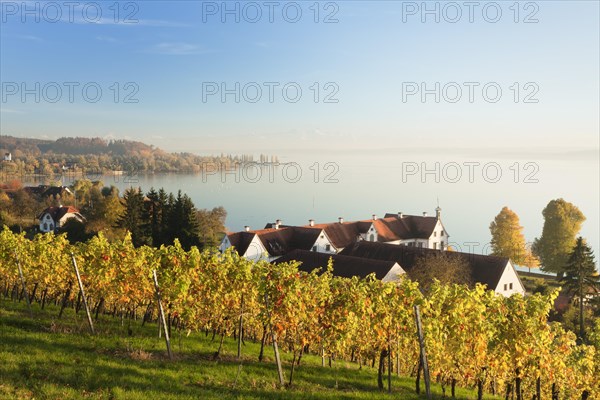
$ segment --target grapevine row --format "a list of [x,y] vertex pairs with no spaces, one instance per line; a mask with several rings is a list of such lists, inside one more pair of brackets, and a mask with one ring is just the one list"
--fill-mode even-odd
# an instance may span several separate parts
[[547,320],[556,294],[502,297],[480,285],[471,290],[465,286],[434,284],[424,296],[417,283],[406,279],[386,284],[371,277],[364,279],[335,277],[325,265],[325,272],[300,273],[295,263],[273,265],[266,262],[253,262],[240,257],[234,252],[186,251],[177,243],[159,248],[134,247],[129,236],[122,241],[110,242],[100,234],[86,243],[71,245],[63,235],[43,234],[30,240],[5,228],[0,234],[0,289],[7,295],[19,292],[21,283],[17,263],[21,265],[28,292],[42,303],[50,299],[78,302],[79,292],[71,262],[71,253],[75,256],[89,303],[94,305],[96,313],[101,309],[132,313],[150,309],[155,299],[152,271],[156,269],[162,297],[170,319],[176,319],[181,328],[192,331],[215,332],[223,336],[240,335],[262,341],[263,346],[275,337],[283,350],[291,353],[293,360],[288,382],[292,383],[293,369],[304,353],[309,352],[331,359],[344,359],[362,365],[380,359],[379,386],[383,386],[381,372],[385,357],[396,357],[394,368],[396,372],[408,375],[419,374],[419,353],[413,310],[416,304],[421,308],[430,375],[453,395],[456,386],[477,388],[481,398],[485,392],[516,398],[588,399],[600,397],[600,355],[594,346],[576,345],[575,336],[556,323],[549,324]]

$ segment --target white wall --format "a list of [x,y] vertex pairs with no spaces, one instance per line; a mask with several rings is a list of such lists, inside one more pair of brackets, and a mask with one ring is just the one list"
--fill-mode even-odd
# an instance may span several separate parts
[[[49,213],[47,213],[42,216],[39,226],[41,232],[50,232],[54,231],[55,227],[55,224],[52,218]],[[44,228],[44,224],[46,224],[46,228]]]
[[[366,233],[362,234],[360,234],[363,239],[363,240],[368,241],[374,241],[374,242],[378,241],[378,234],[373,224],[372,223]],[[371,240],[371,235],[373,235],[373,240]]]
[[[525,289],[522,285],[517,275],[517,274],[510,261],[509,261],[506,266],[497,286],[495,289],[496,293],[508,297],[516,293],[524,295],[525,293]],[[512,289],[510,288],[512,283]]]
[[[427,242],[427,247],[433,249],[435,248],[439,250],[441,249],[446,250],[448,245],[449,238],[444,226],[443,225],[440,220],[438,220],[434,229],[434,231]],[[443,235],[441,234],[443,230]],[[443,241],[443,246],[441,245]],[[434,245],[435,242],[437,246]]]
[[253,238],[246,251],[243,255],[246,258],[252,261],[267,260],[272,261],[270,260],[275,259],[279,257],[272,257],[274,258],[269,257],[267,251],[260,240],[258,235],[254,234]]
[[219,246],[219,251],[221,252],[225,252],[230,246],[231,248],[231,243],[227,235],[225,235]]
[[407,246],[411,246],[410,244],[412,243],[412,247],[420,248],[418,247],[420,243],[422,248],[430,248],[429,245],[429,240],[427,239],[406,239],[408,240],[404,240],[395,242],[388,242],[388,243],[405,245]]
[[405,272],[400,266],[398,263],[395,263],[388,273],[386,275],[382,280],[384,282],[389,282],[398,281],[403,274],[405,274]]
[[[321,230],[321,232],[319,236],[313,245],[309,250],[313,251],[312,250],[316,245],[316,251],[322,253],[334,254],[338,251],[331,243],[324,230]],[[330,246],[330,250],[326,250],[328,245]]]
[[83,219],[79,214],[75,213],[67,213],[60,219],[58,223],[58,227],[62,227],[69,219],[74,218],[79,221],[83,223]]

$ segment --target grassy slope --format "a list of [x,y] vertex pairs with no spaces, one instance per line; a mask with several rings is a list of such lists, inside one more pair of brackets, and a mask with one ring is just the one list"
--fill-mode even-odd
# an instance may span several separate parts
[[[96,324],[97,336],[88,335],[83,311],[76,316],[72,309],[67,310],[61,320],[56,319],[59,310],[52,305],[42,311],[37,304],[33,304],[34,318],[30,318],[23,304],[14,303],[0,295],[0,399],[165,399],[225,399],[232,398],[255,399],[271,398],[276,399],[369,399],[384,398],[421,399],[414,392],[414,379],[393,377],[393,395],[377,391],[376,370],[365,366],[361,371],[355,364],[339,361],[334,363],[334,368],[322,367],[320,357],[305,356],[295,373],[293,389],[280,389],[276,387],[276,370],[272,360],[272,347],[266,349],[266,361],[260,364],[256,360],[260,345],[247,341],[243,349],[245,356],[241,363],[235,360],[236,344],[232,339],[226,340],[223,355],[220,361],[212,361],[212,354],[218,346],[218,339],[213,342],[202,334],[193,334],[187,337],[174,332],[173,343],[177,361],[171,362],[166,359],[164,340],[157,337],[157,324],[151,324],[141,327],[139,321],[130,323],[131,335],[128,334],[127,320],[122,327],[120,321],[104,315]],[[459,390],[457,396],[463,399],[476,398],[473,391]],[[284,354],[284,373],[289,376],[289,358]],[[442,390],[436,385],[433,390],[438,397]]]

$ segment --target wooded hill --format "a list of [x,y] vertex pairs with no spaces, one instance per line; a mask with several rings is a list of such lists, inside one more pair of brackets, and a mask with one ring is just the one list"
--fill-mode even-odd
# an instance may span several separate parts
[[[157,147],[137,141],[121,140],[107,140],[100,138],[66,137],[55,140],[48,140],[7,136],[0,136],[0,154],[11,153],[12,157],[12,171],[24,174],[52,174],[61,173],[65,168],[73,170],[92,169],[104,171],[120,170],[142,172],[199,172],[209,164],[211,169],[222,169],[234,167],[237,163],[254,161],[252,155],[219,155],[201,156],[190,153],[169,153]],[[261,155],[260,160],[276,160],[271,156]]]

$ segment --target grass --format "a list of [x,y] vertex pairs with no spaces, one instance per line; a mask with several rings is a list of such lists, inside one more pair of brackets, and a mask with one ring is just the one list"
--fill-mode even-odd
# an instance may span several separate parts
[[[414,378],[392,376],[393,394],[377,390],[376,370],[369,367],[358,368],[356,364],[337,360],[332,367],[321,367],[321,358],[311,355],[304,356],[300,367],[295,371],[294,384],[291,388],[282,389],[277,387],[277,378],[271,347],[265,349],[265,361],[258,363],[259,344],[246,341],[241,362],[236,360],[236,342],[232,339],[225,339],[221,360],[216,361],[211,358],[219,343],[201,333],[193,333],[188,337],[173,331],[172,345],[175,355],[175,361],[169,361],[166,355],[164,339],[158,339],[156,323],[142,327],[139,321],[126,322],[122,325],[118,318],[102,316],[96,324],[97,335],[89,335],[84,312],[77,314],[71,309],[67,309],[61,320],[57,320],[58,308],[50,305],[41,311],[38,304],[33,305],[33,319],[24,305],[0,297],[0,399],[199,399],[409,399],[421,399],[426,397],[414,394]],[[461,399],[476,399],[475,391],[459,389],[456,396]],[[289,376],[290,357],[283,353],[284,373]],[[433,385],[434,398],[441,398],[441,388]]]

